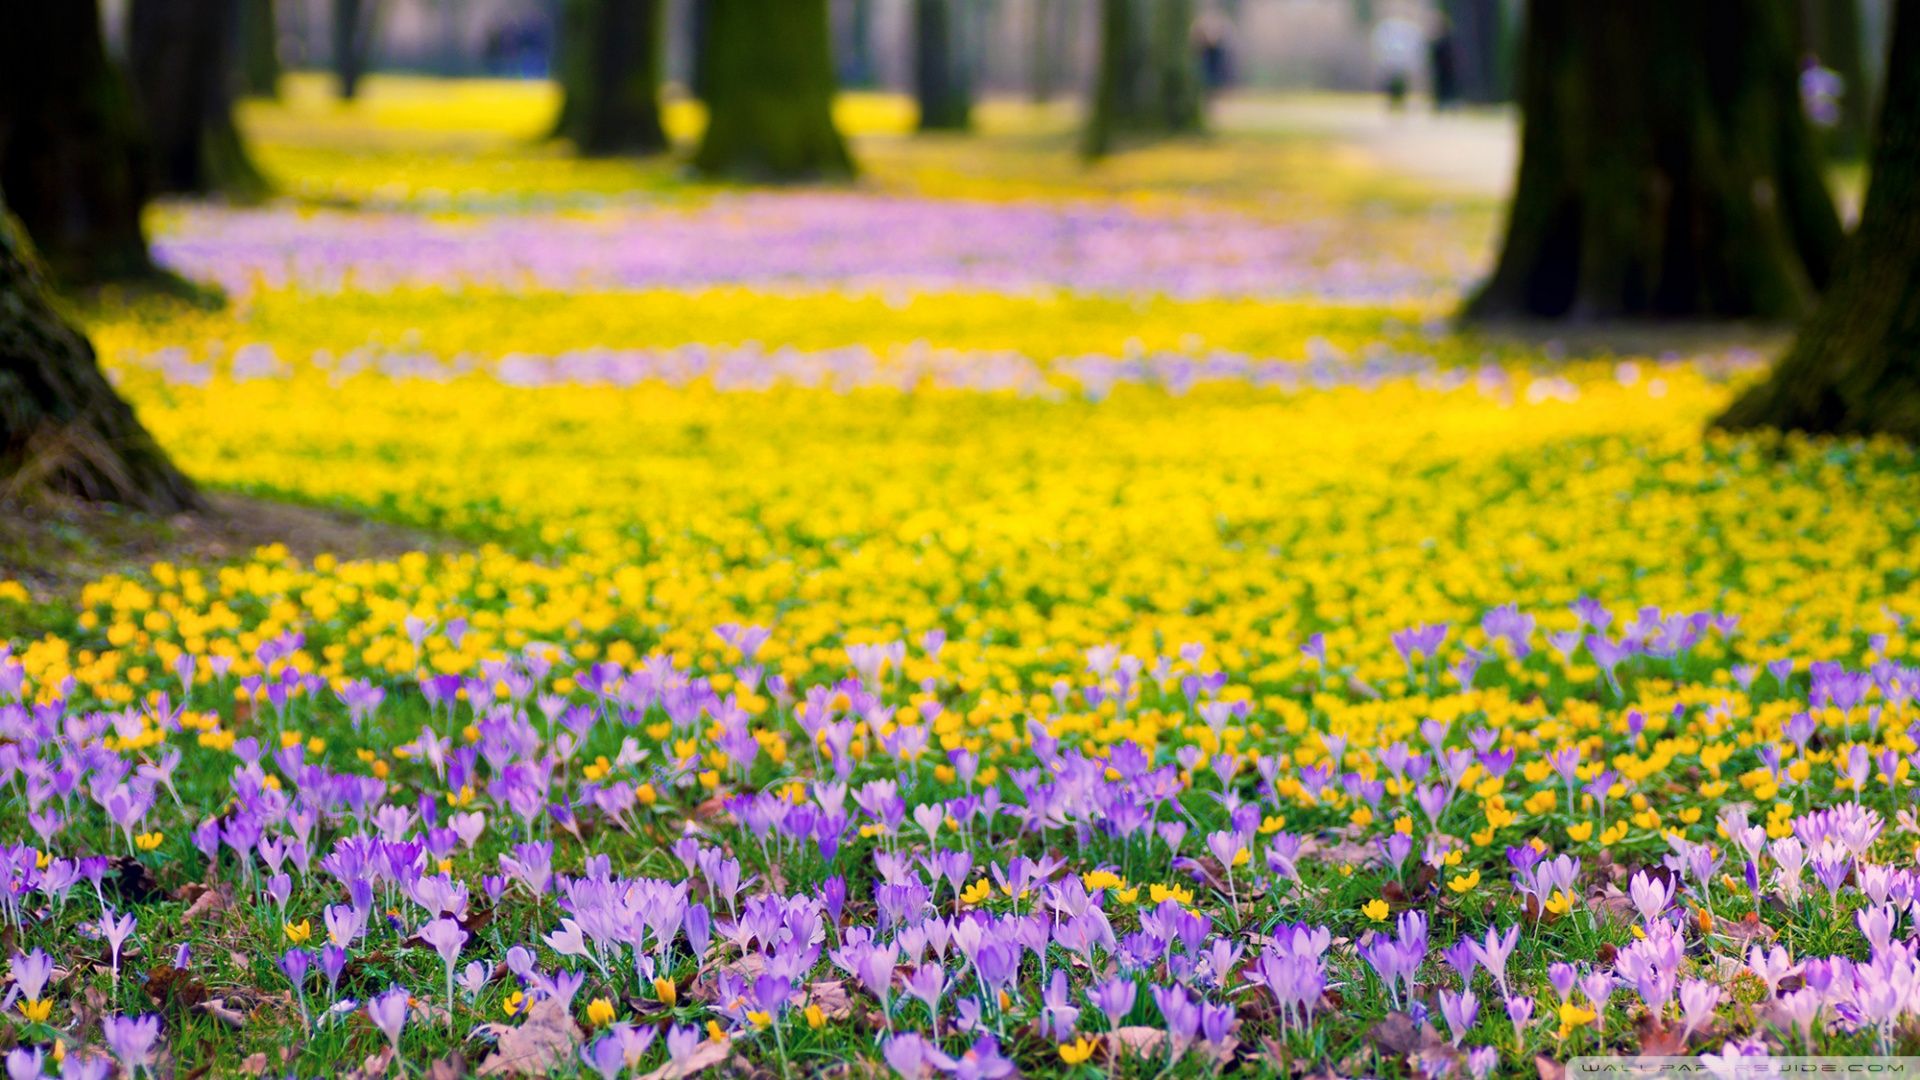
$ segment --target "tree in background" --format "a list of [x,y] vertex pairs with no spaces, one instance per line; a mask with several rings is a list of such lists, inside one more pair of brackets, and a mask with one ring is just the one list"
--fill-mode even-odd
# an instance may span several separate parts
[[1067,36],[1061,21],[1067,9],[1063,0],[1031,0],[1029,93],[1035,103],[1045,103],[1052,100],[1057,90],[1058,75],[1061,64],[1060,51]]
[[1876,138],[1870,156],[1870,181],[1859,224],[1840,257],[1831,287],[1769,379],[1742,396],[1715,423],[1731,430],[1767,427],[1836,434],[1894,434],[1910,441],[1920,440],[1920,0],[1895,0],[1891,46]]
[[1511,100],[1513,37],[1508,22],[1506,0],[1442,0],[1441,11],[1448,22],[1459,100],[1469,104],[1491,104]]
[[[191,484],[177,470],[105,378],[86,339],[55,312],[46,299],[46,282],[24,233],[0,203],[0,495],[11,497],[44,491],[93,500],[113,502],[154,513],[172,513],[195,508],[199,501]],[[31,7],[76,9],[94,4],[50,3]]]
[[1158,135],[1197,132],[1204,126],[1204,94],[1196,51],[1190,45],[1195,12],[1192,0],[1101,0],[1101,48],[1091,108],[1082,147],[1088,157],[1105,156],[1123,135]]
[[913,0],[913,19],[916,100],[919,108],[919,131],[960,131],[970,127],[972,99],[970,61],[954,0]]
[[331,0],[331,49],[338,94],[341,100],[351,101],[357,98],[361,80],[368,67],[378,16],[378,0]]
[[669,147],[658,102],[663,70],[662,49],[664,6],[661,0],[567,0],[559,69],[564,98],[555,134],[572,140],[579,152],[589,155],[660,153]]
[[1857,160],[1865,155],[1872,132],[1872,88],[1867,74],[1861,0],[1800,0],[1796,20],[1797,38],[1802,56],[1814,60],[1838,77],[1841,91],[1824,141],[1830,156],[1840,160]]
[[279,56],[278,23],[274,0],[242,0],[239,57],[239,71],[243,93],[251,97],[276,98],[279,94],[279,82],[284,70]]
[[854,165],[831,114],[835,84],[827,0],[705,0],[705,92],[710,118],[693,165],[707,175],[776,180],[851,175]]
[[42,251],[49,269],[62,284],[82,285],[147,276],[155,272],[140,222],[148,187],[140,158],[137,120],[123,79],[106,54],[97,3],[22,3],[10,10],[0,42],[0,189],[9,192],[11,206]]
[[220,195],[238,199],[257,199],[268,187],[249,156],[234,121],[234,63],[238,42],[241,0],[132,0],[128,18],[129,66],[140,116],[147,132],[155,191],[162,194]]
[[876,65],[873,53],[873,0],[849,0],[843,44],[838,51],[840,56],[839,78],[841,86],[866,88],[874,86],[876,77]]
[[1521,91],[1523,125],[1520,169],[1501,254],[1492,277],[1467,305],[1467,318],[1602,319],[1624,317],[1787,318],[1805,314],[1827,281],[1843,234],[1820,170],[1813,134],[1801,111],[1787,23],[1790,7],[1770,0],[1616,0],[1603,4],[1534,0],[1527,8]]

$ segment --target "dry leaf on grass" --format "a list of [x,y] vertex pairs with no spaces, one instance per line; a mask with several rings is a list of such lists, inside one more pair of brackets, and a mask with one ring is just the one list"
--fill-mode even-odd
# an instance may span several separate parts
[[475,1030],[492,1035],[496,1041],[496,1050],[482,1061],[477,1070],[479,1076],[515,1075],[530,1076],[547,1074],[569,1063],[582,1038],[582,1032],[562,1003],[552,998],[540,998],[529,1005],[522,1023],[516,1026],[486,1024]]
[[695,1075],[726,1060],[730,1053],[729,1043],[721,1040],[708,1040],[684,1057],[672,1060],[644,1076],[641,1080],[678,1080]]

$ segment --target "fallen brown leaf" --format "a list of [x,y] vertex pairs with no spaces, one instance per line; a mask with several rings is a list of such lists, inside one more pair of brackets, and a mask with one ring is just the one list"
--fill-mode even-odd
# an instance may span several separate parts
[[544,997],[530,1003],[520,1025],[485,1024],[476,1030],[493,1035],[496,1041],[496,1050],[482,1061],[475,1073],[481,1076],[512,1075],[532,1076],[548,1074],[569,1063],[582,1038],[582,1032],[564,1006],[557,1000]]
[[683,1058],[672,1060],[642,1077],[641,1080],[678,1080],[695,1075],[726,1060],[731,1052],[730,1043],[722,1040],[707,1040]]

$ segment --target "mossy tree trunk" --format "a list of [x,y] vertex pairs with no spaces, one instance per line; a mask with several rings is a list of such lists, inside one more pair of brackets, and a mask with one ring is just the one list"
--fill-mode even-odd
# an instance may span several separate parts
[[366,73],[378,16],[377,0],[331,0],[331,51],[338,96],[345,101],[355,100],[358,96],[362,79]]
[[178,472],[102,374],[89,342],[47,304],[46,285],[24,232],[0,204],[0,495],[13,497],[45,491],[120,504],[155,513],[174,513],[199,505],[192,485]]
[[1196,50],[1190,44],[1194,12],[1192,0],[1101,0],[1101,47],[1090,112],[1083,136],[1083,152],[1091,158],[1111,153],[1120,138],[1131,135],[1160,135],[1196,132],[1203,127],[1204,94]]
[[279,96],[279,82],[284,70],[279,56],[278,25],[275,0],[242,0],[239,67],[243,92],[250,97],[275,98]]
[[1460,101],[1472,104],[1491,104],[1510,100],[1512,92],[1511,36],[1506,15],[1506,0],[1443,0],[1442,9],[1451,26],[1451,36]]
[[954,0],[914,0],[913,17],[916,98],[919,110],[918,127],[920,131],[960,131],[970,127],[972,98],[969,61]]
[[129,65],[141,116],[148,133],[156,192],[167,194],[220,195],[243,200],[261,197],[268,187],[247,152],[234,120],[234,65],[240,25],[240,0],[133,0],[129,12]]
[[98,4],[92,2],[15,4],[0,21],[0,185],[58,281],[71,286],[146,276],[154,272],[140,222],[147,190],[133,106],[122,77],[106,54]]
[[1787,21],[1791,8],[1771,0],[1612,0],[1604,5],[1535,0],[1527,8],[1521,91],[1524,116],[1520,170],[1497,268],[1466,309],[1467,318],[1609,319],[1626,317],[1789,318],[1805,314],[1829,278],[1842,229],[1819,167],[1813,135],[1800,107]]
[[661,0],[569,0],[562,51],[561,75],[565,96],[557,134],[572,140],[579,151],[586,155],[644,154],[664,151],[669,143],[662,123],[659,94],[662,77],[662,42],[664,7]]
[[1843,90],[1836,124],[1826,132],[1825,142],[1830,155],[1839,160],[1857,160],[1866,154],[1872,126],[1872,89],[1867,74],[1861,0],[1800,0],[1798,18],[1803,51],[1839,76]]
[[1876,137],[1870,156],[1870,179],[1859,225],[1841,255],[1832,286],[1768,380],[1745,394],[1715,423],[1731,430],[1767,427],[1822,433],[1893,435],[1920,442],[1920,0],[1895,0],[1891,48]]
[[706,0],[705,72],[709,122],[693,165],[707,175],[762,180],[788,180],[851,175],[854,166],[831,112],[835,84],[827,0]]

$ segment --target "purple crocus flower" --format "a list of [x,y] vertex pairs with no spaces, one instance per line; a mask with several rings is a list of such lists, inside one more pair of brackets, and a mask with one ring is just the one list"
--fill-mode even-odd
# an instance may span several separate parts
[[113,1055],[119,1060],[130,1075],[136,1075],[151,1062],[154,1047],[160,1033],[160,1018],[156,1015],[148,1014],[137,1017],[115,1016],[101,1020],[102,1035]]

